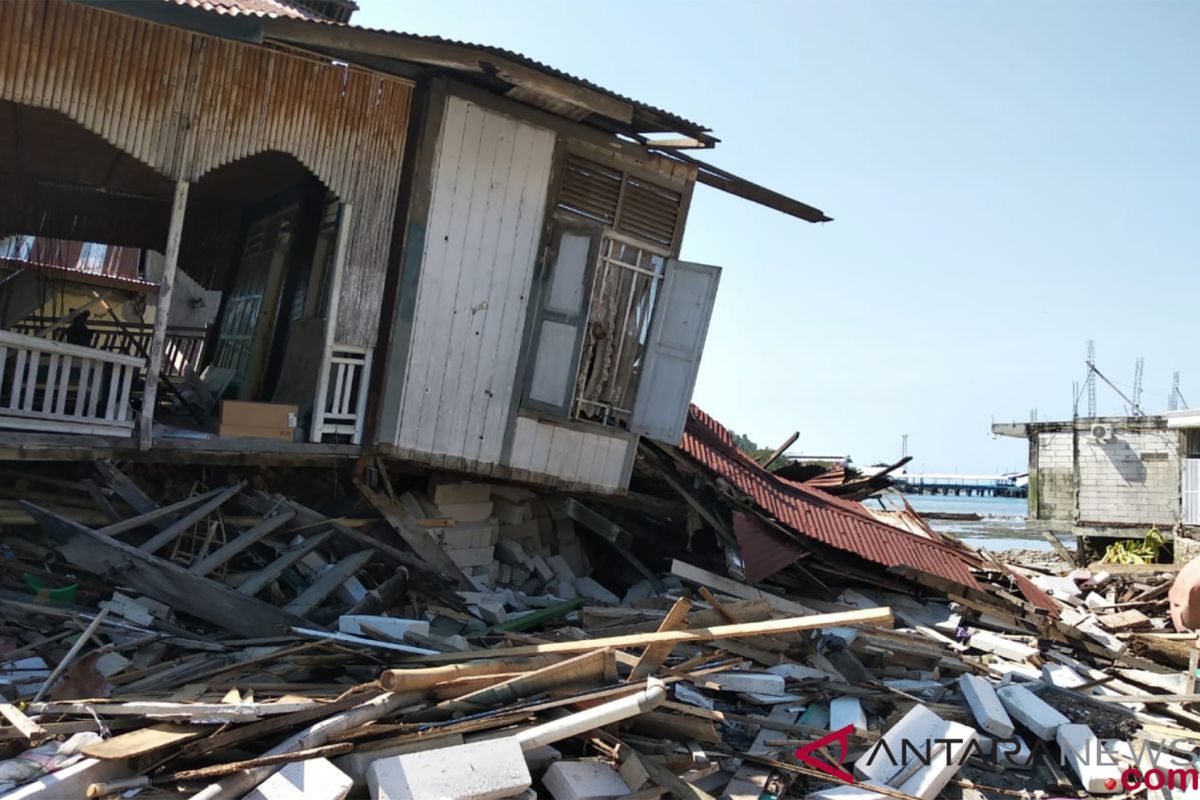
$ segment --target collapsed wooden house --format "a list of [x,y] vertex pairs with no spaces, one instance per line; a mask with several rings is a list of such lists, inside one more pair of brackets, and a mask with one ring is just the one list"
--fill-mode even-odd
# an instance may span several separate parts
[[[345,23],[353,4],[338,0],[109,3],[38,0],[0,7],[0,299],[0,456],[38,459],[121,458],[312,462],[377,455],[435,468],[606,493],[627,488],[639,435],[674,444],[681,438],[720,270],[678,260],[694,185],[700,181],[812,222],[828,220],[822,212],[704,163],[683,152],[717,143],[704,127],[498,48],[356,28]],[[236,420],[216,428],[216,400],[277,403],[288,409],[273,438],[247,438]]]

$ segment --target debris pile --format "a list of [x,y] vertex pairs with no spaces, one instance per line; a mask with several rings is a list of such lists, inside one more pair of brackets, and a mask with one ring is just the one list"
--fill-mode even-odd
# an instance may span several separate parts
[[351,492],[279,491],[271,475],[149,473],[100,461],[74,477],[33,468],[17,477],[0,536],[0,717],[2,798],[130,797],[371,798],[732,798],[1016,797],[1036,788],[1054,794],[1125,792],[1128,767],[1151,768],[1153,758],[1196,759],[1195,635],[1169,632],[1170,565],[1069,568],[1012,564],[943,539],[910,519],[890,527],[852,503],[768,474],[721,440],[719,429],[692,426],[679,451],[643,446],[631,493],[617,498],[588,497],[448,476],[396,475],[375,464]]

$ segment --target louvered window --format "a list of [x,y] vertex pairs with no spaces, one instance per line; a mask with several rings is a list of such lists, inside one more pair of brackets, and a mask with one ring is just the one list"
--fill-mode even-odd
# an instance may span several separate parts
[[598,222],[616,231],[668,249],[674,246],[682,200],[682,193],[576,155],[568,155],[565,167],[558,202],[560,208]]
[[[670,257],[677,246],[683,193],[604,164],[572,154],[567,156],[557,199],[558,212],[541,293],[543,300],[535,324],[531,373],[527,376],[526,405],[539,411],[627,429],[635,429],[634,408],[642,375],[647,372],[647,357],[654,315],[660,302]],[[578,300],[569,317],[558,318],[547,304],[560,284],[571,287]],[[673,384],[667,405],[688,402]],[[698,310],[706,327],[709,305]]]

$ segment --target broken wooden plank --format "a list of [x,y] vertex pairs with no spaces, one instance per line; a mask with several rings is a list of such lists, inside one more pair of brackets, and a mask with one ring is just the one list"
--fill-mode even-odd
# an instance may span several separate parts
[[557,689],[574,686],[580,689],[590,689],[616,678],[616,666],[612,650],[599,649],[543,667],[441,703],[421,715],[420,719],[437,719],[460,715],[469,715],[496,707],[507,705]]
[[279,555],[276,559],[259,571],[238,585],[237,592],[251,597],[255,595],[287,569],[297,563],[334,534],[331,530],[308,537],[302,545],[292,547]]
[[283,609],[287,612],[303,617],[318,606],[331,593],[339,586],[355,574],[370,561],[374,554],[374,549],[360,551],[348,556],[326,570],[308,587]]
[[306,621],[209,579],[193,575],[173,562],[156,557],[110,537],[100,535],[92,530],[26,501],[22,501],[23,506],[58,543],[58,548],[68,562],[81,569],[128,585],[149,596],[174,608],[236,633],[249,637],[275,634],[295,625],[307,625]]
[[42,726],[32,720],[14,706],[8,703],[0,703],[0,714],[24,737],[30,741],[31,746],[35,746],[51,736]]
[[192,574],[205,576],[294,518],[296,512],[288,510],[275,516],[266,518],[249,530],[242,533],[208,556],[192,565],[189,570]]
[[139,549],[147,553],[153,554],[177,538],[199,521],[218,508],[237,494],[247,485],[245,480],[229,487],[162,530],[145,543],[141,545]]
[[[646,647],[630,674],[629,681],[638,680],[655,674],[669,656],[675,645],[669,642],[652,644]],[[692,607],[691,601],[686,598],[680,597],[673,605],[661,622],[658,628],[658,632],[686,629],[688,623],[688,615]]]
[[199,738],[208,733],[211,729],[203,726],[175,723],[162,723],[121,734],[108,739],[88,744],[81,750],[86,756],[103,760],[128,758],[144,755]]
[[170,525],[168,518],[219,495],[224,490],[217,489],[192,496],[166,506],[154,508],[146,513],[110,524],[97,530],[98,533],[111,536],[116,536],[143,526],[158,523],[162,524],[155,525],[160,531]]
[[[381,515],[415,553],[432,569],[441,573],[461,588],[474,589],[473,585],[455,562],[451,560],[433,538],[427,535],[415,522],[417,516],[403,506],[391,503],[385,496],[372,490],[361,481],[355,481],[356,485],[365,498]],[[407,493],[400,499],[411,498],[411,494]]]
[[[680,631],[671,631],[519,646],[505,649],[490,649],[438,654],[410,660],[428,663],[438,663],[503,657],[512,658],[553,653],[577,653],[600,648],[644,647],[657,643],[695,643],[727,638],[731,639],[756,636],[768,636],[827,627],[866,625],[890,626],[892,621],[891,608],[882,607],[835,613],[813,615]],[[380,680],[386,680],[388,670]]]
[[[100,460],[95,462],[93,466],[101,480],[121,498],[129,506],[140,515],[146,515],[155,511],[158,507],[154,500],[147,495],[110,460]],[[161,531],[168,523],[160,518],[156,518],[149,523]]]
[[765,600],[778,610],[787,613],[797,615],[814,614],[816,610],[777,595],[754,588],[728,578],[688,564],[677,559],[672,559],[671,573],[686,581],[714,589],[719,592],[746,600]]

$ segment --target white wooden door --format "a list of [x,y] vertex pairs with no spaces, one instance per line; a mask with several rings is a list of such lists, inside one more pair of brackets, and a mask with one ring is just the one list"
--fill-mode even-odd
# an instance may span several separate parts
[[670,259],[667,263],[662,291],[655,311],[630,425],[632,431],[669,444],[678,444],[683,432],[718,286],[721,269],[717,267]]
[[1187,458],[1183,460],[1181,495],[1182,499],[1182,522],[1186,525],[1200,525],[1200,458]]

